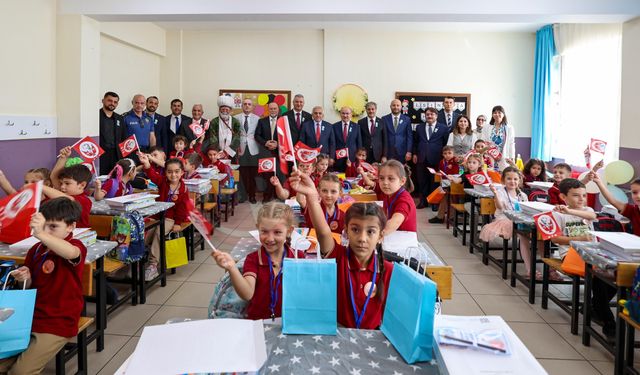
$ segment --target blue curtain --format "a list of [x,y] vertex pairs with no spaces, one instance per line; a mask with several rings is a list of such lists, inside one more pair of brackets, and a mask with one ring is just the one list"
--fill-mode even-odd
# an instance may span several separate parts
[[531,158],[537,158],[547,161],[551,161],[551,154],[550,129],[547,121],[552,82],[551,82],[554,71],[558,67],[554,66],[553,59],[556,54],[553,31],[553,25],[547,25],[537,30],[536,35],[535,64],[534,69],[532,125]]

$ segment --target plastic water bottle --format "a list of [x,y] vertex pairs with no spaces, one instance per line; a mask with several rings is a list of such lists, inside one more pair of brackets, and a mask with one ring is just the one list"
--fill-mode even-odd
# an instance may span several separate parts
[[228,184],[229,188],[233,189],[235,186],[235,181],[232,173],[229,177]]

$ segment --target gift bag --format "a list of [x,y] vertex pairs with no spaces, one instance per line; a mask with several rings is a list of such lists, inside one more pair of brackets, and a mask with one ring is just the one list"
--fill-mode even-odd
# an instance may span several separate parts
[[289,334],[336,335],[337,331],[337,268],[335,259],[321,259],[319,250],[317,259],[297,259],[297,251],[293,251],[296,255],[295,259],[285,258],[283,263],[282,302],[282,333]]
[[561,266],[561,270],[565,273],[572,275],[576,275],[584,277],[585,273],[585,263],[577,252],[573,247],[570,247],[568,251],[562,261]]
[[416,272],[403,263],[395,263],[390,281],[381,330],[408,364],[423,361],[427,361],[432,359],[434,341],[433,336],[433,330],[436,300],[436,284],[423,275]]
[[166,262],[166,268],[169,269],[179,267],[188,264],[188,260],[186,243],[186,239],[184,237],[180,237],[175,239],[169,240],[165,242]]
[[25,290],[27,282],[23,283],[23,290],[5,290],[6,286],[6,280],[0,293],[0,359],[8,358],[19,354],[25,350],[29,346],[36,295],[36,289]]
[[441,187],[439,185],[439,187],[429,194],[427,198],[427,202],[430,204],[436,204],[440,203],[443,198],[444,198],[446,194],[445,190]]

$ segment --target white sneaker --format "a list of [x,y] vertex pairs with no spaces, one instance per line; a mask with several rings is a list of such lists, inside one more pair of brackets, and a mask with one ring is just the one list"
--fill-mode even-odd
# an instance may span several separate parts
[[158,270],[156,265],[151,264],[147,266],[145,270],[145,281],[150,281],[157,277],[159,274]]

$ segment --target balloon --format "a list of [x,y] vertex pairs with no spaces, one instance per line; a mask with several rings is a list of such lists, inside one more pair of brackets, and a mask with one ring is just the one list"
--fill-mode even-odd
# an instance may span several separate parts
[[280,113],[283,114],[286,112],[287,112],[287,107],[283,105],[281,105],[280,108]]
[[[614,185],[609,184],[608,183],[607,188],[611,194],[612,194],[615,199],[621,202],[628,203],[629,200],[627,194],[621,189]],[[610,203],[606,201],[606,200],[602,194],[600,194],[599,197],[599,201],[603,206],[606,205],[610,204]]]
[[264,106],[260,105],[254,107],[254,112],[257,116],[262,117],[265,111]]
[[284,105],[285,101],[285,97],[282,95],[277,95],[274,100],[274,102],[275,102],[280,106]]
[[267,104],[269,100],[269,96],[266,94],[259,94],[258,99],[258,104],[261,105],[265,105]]
[[[587,193],[590,193],[595,194],[600,193],[600,191],[596,183],[592,181],[589,181],[586,185],[586,189]],[[604,171],[605,170],[601,169],[597,172],[599,176],[601,181],[606,184],[607,183]],[[582,180],[590,171],[585,171],[579,175],[578,180]]]
[[630,181],[634,176],[634,171],[633,166],[629,163],[623,160],[619,160],[609,163],[605,168],[605,173],[606,179],[610,184],[617,185],[624,184]]

